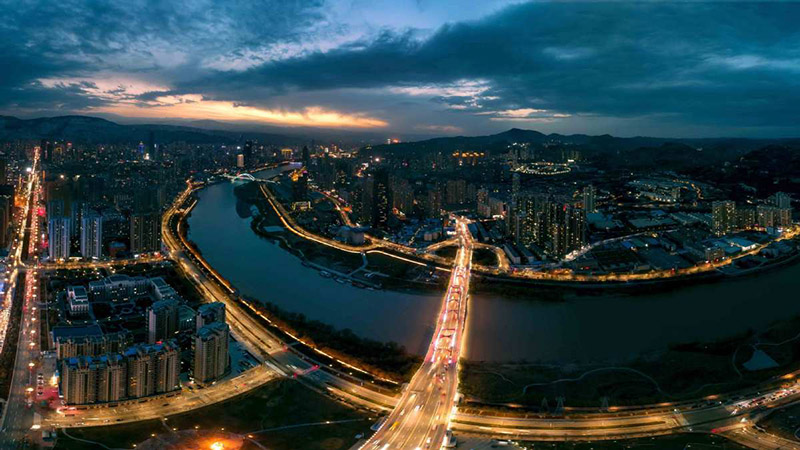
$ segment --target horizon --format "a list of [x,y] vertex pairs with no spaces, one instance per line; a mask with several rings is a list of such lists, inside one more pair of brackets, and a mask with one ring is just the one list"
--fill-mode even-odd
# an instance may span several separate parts
[[800,36],[793,22],[800,10],[792,4],[733,5],[716,3],[650,4],[549,3],[496,0],[475,5],[468,2],[354,2],[332,0],[295,4],[276,2],[260,9],[247,6],[223,7],[198,1],[152,6],[135,2],[124,7],[83,0],[70,7],[23,5],[7,12],[7,25],[0,32],[7,47],[0,57],[7,69],[0,93],[0,113],[21,118],[66,115],[90,115],[122,123],[218,121],[238,126],[293,127],[351,132],[423,136],[490,135],[515,127],[539,129],[542,133],[699,138],[783,138],[800,136],[799,86],[800,54],[788,44]]
[[[514,131],[536,132],[546,136],[579,136],[596,137],[607,136],[620,139],[699,140],[718,140],[791,141],[800,139],[800,132],[795,136],[772,137],[742,136],[727,136],[723,135],[713,136],[694,137],[673,135],[669,136],[643,135],[619,135],[608,132],[593,134],[578,131],[569,133],[547,132],[532,128],[524,128],[515,126],[487,134],[409,134],[386,132],[378,130],[360,130],[310,127],[306,126],[281,126],[250,122],[232,122],[220,120],[186,119],[179,120],[166,118],[156,121],[138,120],[129,118],[107,117],[96,115],[71,114],[46,116],[20,117],[0,113],[0,117],[6,117],[26,121],[45,120],[65,118],[85,118],[102,120],[124,126],[170,126],[209,131],[218,131],[240,133],[283,135],[287,137],[304,137],[311,130],[318,135],[325,136],[332,134],[347,136],[362,139],[383,139],[387,137],[410,137],[400,143],[410,143],[443,138],[474,138],[498,135]],[[216,128],[204,127],[203,124],[209,122],[220,126]]]

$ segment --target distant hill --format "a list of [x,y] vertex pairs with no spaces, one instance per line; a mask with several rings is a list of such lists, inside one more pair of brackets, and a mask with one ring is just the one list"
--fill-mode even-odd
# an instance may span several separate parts
[[236,143],[248,139],[254,139],[261,143],[275,145],[291,145],[304,143],[305,140],[295,136],[247,131],[232,131],[217,129],[207,129],[183,126],[150,124],[124,125],[100,118],[85,116],[62,116],[46,118],[22,119],[10,116],[0,116],[0,140],[37,139],[69,140],[75,142],[98,143],[125,143],[147,141],[151,132],[156,142],[185,142],[194,144],[207,143]]
[[658,167],[672,169],[679,169],[731,160],[768,145],[779,144],[800,148],[800,139],[791,139],[693,138],[615,137],[607,134],[596,136],[577,134],[572,135],[546,134],[537,131],[514,128],[499,134],[469,137],[463,136],[430,139],[421,141],[378,145],[368,149],[376,155],[391,155],[397,157],[412,157],[431,152],[450,153],[457,150],[478,150],[490,153],[505,153],[511,143],[526,143],[535,148],[567,148],[580,150],[584,157],[605,168],[620,167]]

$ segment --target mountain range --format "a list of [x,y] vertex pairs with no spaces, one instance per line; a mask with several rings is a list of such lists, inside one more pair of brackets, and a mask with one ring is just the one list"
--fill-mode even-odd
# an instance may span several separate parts
[[494,135],[470,137],[463,136],[437,138],[420,141],[377,145],[368,149],[377,156],[398,156],[410,158],[432,152],[451,153],[455,151],[481,151],[489,153],[506,153],[511,143],[529,144],[536,148],[555,150],[572,149],[580,151],[584,158],[590,160],[600,168],[621,168],[658,167],[666,169],[682,169],[734,160],[755,150],[767,147],[779,147],[800,150],[800,138],[780,139],[714,138],[693,138],[617,137],[606,134],[595,136],[580,134],[567,135],[557,134],[544,134],[537,131],[514,128]]
[[[552,149],[575,149],[581,151],[584,158],[591,160],[600,167],[613,168],[660,167],[678,169],[730,161],[762,148],[783,148],[790,153],[800,149],[800,139],[692,138],[617,137],[606,134],[595,136],[580,134],[546,134],[533,130],[514,128],[494,135],[444,137],[392,144],[367,146],[365,150],[378,155],[390,155],[412,157],[431,152],[446,152],[475,150],[504,153],[512,143],[527,143],[537,148]],[[70,115],[45,118],[21,119],[10,116],[0,116],[0,140],[31,140],[46,139],[93,143],[126,143],[147,142],[151,137],[158,143],[184,142],[194,144],[233,144],[251,140],[270,145],[305,145],[313,138],[326,139],[358,145],[383,140],[377,133],[368,137],[346,131],[328,130],[289,129],[212,121],[189,121],[185,125],[163,124],[121,124],[98,117]]]
[[292,145],[304,143],[308,140],[297,136],[249,131],[239,131],[159,124],[146,124],[124,125],[100,118],[85,116],[62,116],[45,118],[21,119],[10,116],[0,116],[0,140],[37,139],[68,140],[75,142],[98,143],[129,143],[149,140],[151,133],[156,141],[165,143],[181,141],[194,144],[209,143],[237,143],[249,138],[265,144],[280,145]]

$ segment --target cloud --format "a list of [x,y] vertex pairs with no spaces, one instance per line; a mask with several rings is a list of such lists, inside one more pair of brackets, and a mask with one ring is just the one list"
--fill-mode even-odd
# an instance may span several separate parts
[[264,109],[227,102],[205,100],[196,94],[186,96],[165,96],[156,98],[157,103],[145,107],[134,104],[115,104],[94,108],[90,111],[106,113],[129,117],[146,118],[157,118],[172,117],[184,119],[205,119],[254,122],[288,126],[305,126],[351,128],[384,128],[389,124],[380,119],[357,114],[349,114],[313,106],[294,111]]
[[454,127],[469,134],[497,130],[513,122],[530,122],[547,131],[678,134],[693,133],[716,134],[800,134],[800,51],[799,4],[786,3],[752,4],[702,3],[628,3],[494,2],[474,7],[475,2],[399,1],[322,0],[305,2],[270,1],[256,5],[205,0],[156,3],[135,1],[118,6],[107,2],[74,0],[69,2],[25,3],[0,6],[5,16],[0,32],[0,111],[115,111],[128,114],[233,114],[227,120],[268,112],[262,119],[375,125],[410,131]]
[[415,128],[422,131],[431,132],[442,134],[454,134],[463,133],[463,129],[459,127],[451,125],[435,125],[432,124],[428,125],[419,125]]

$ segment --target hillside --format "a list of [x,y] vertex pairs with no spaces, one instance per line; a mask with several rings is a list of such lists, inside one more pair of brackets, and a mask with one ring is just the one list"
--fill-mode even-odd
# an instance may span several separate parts
[[480,150],[491,154],[506,153],[511,143],[527,143],[533,148],[566,148],[579,150],[585,158],[596,163],[600,168],[638,168],[655,167],[671,169],[682,169],[734,160],[750,152],[769,145],[778,144],[800,147],[800,139],[773,139],[711,138],[704,139],[637,137],[624,138],[607,135],[592,136],[581,134],[567,135],[542,133],[537,131],[514,128],[495,135],[468,137],[464,136],[441,138],[387,145],[376,145],[367,150],[375,154],[411,158],[428,153]]
[[240,132],[169,125],[123,125],[100,118],[84,116],[62,116],[46,118],[24,119],[8,116],[0,116],[0,140],[37,139],[70,140],[75,142],[98,143],[125,143],[147,141],[152,133],[154,138],[160,142],[215,143],[235,143],[247,139],[254,139],[266,144],[281,145],[289,145],[303,143],[302,138],[278,134],[251,132]]

